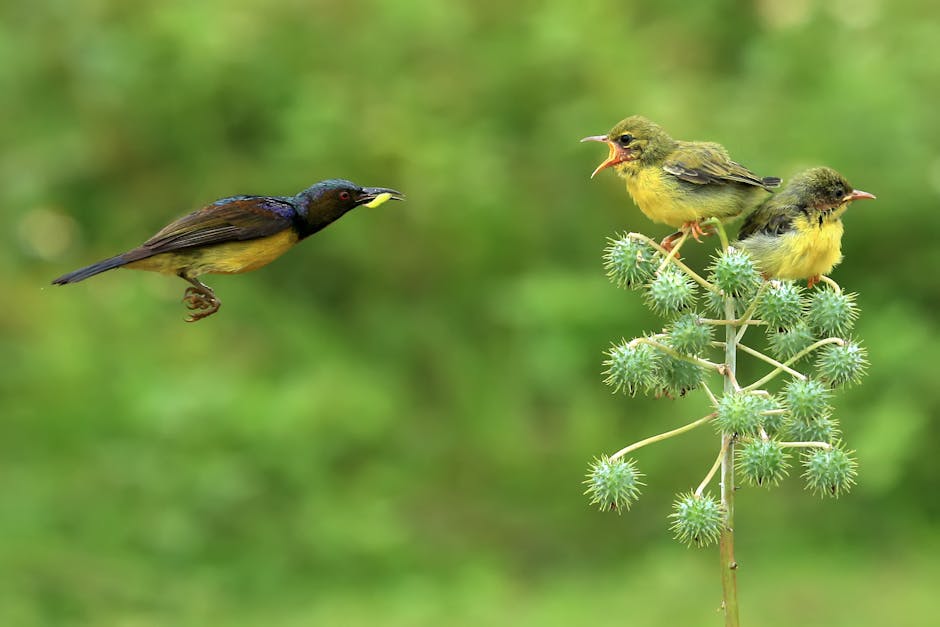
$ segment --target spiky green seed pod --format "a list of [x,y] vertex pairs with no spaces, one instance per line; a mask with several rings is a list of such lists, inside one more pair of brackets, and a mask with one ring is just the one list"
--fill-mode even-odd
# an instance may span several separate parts
[[721,433],[726,434],[753,435],[760,428],[763,417],[761,413],[767,406],[767,402],[761,397],[755,394],[747,392],[733,392],[723,396],[719,399],[716,418],[714,424]]
[[662,315],[671,314],[689,309],[694,305],[696,297],[696,287],[694,281],[679,269],[670,266],[665,268],[652,279],[646,291],[646,302],[653,311]]
[[657,382],[668,396],[675,398],[683,396],[689,391],[696,389],[703,382],[705,375],[705,371],[703,367],[685,360],[676,358],[663,353],[657,364]]
[[787,420],[782,429],[781,437],[789,441],[810,442],[823,442],[831,444],[839,438],[840,432],[838,421],[830,415],[824,415],[804,421],[791,418]]
[[745,252],[730,247],[718,255],[712,264],[709,279],[715,285],[726,295],[738,297],[748,297],[752,295],[760,284],[761,279],[751,259]]
[[620,344],[614,345],[606,352],[608,359],[603,362],[606,367],[604,382],[613,388],[615,392],[620,391],[634,397],[638,391],[648,391],[652,390],[656,381],[656,369],[661,353],[647,344],[622,341]]
[[830,344],[821,349],[816,363],[816,367],[819,378],[826,382],[832,387],[858,383],[865,372],[868,364],[867,351],[856,342],[849,340],[842,345],[836,344]]
[[791,281],[781,281],[775,280],[769,282],[756,309],[757,317],[767,323],[770,329],[788,329],[800,322],[804,313],[805,307],[802,297],[802,289]]
[[830,449],[815,449],[805,454],[803,461],[804,471],[803,476],[806,480],[808,489],[822,496],[831,496],[836,497],[850,490],[855,483],[855,478],[857,474],[857,463],[852,456],[853,451],[845,451],[839,444]]
[[674,511],[669,516],[672,520],[671,529],[676,540],[689,546],[705,547],[714,543],[719,539],[723,526],[722,508],[719,502],[710,495],[697,496],[693,492],[678,495],[673,507]]
[[688,313],[679,316],[669,328],[666,342],[670,347],[683,354],[698,355],[708,347],[712,339],[712,327],[701,322],[698,314]]
[[783,407],[779,400],[774,396],[762,396],[763,406],[760,424],[768,435],[773,436],[782,429],[787,417],[783,411]]
[[740,473],[749,484],[756,486],[774,486],[788,474],[788,456],[778,441],[755,439],[740,445],[736,452],[736,466]]
[[[706,290],[703,302],[705,311],[716,318],[724,318],[724,310],[725,298],[719,293],[713,292],[710,290]],[[739,309],[736,306],[736,311]]]
[[626,460],[620,459],[612,460],[607,456],[603,456],[594,460],[590,466],[585,483],[587,487],[584,494],[589,496],[591,505],[597,505],[603,511],[615,510],[619,513],[628,508],[637,500],[640,493],[640,487],[645,485],[641,480],[643,474],[638,471],[633,460]]
[[792,378],[784,387],[782,392],[783,400],[789,414],[794,419],[803,422],[829,415],[832,407],[828,403],[831,393],[822,382],[812,379],[803,379]]
[[652,277],[656,269],[659,255],[650,245],[641,240],[632,238],[625,234],[619,238],[609,240],[609,244],[604,253],[604,266],[611,281],[619,287],[628,288],[636,288],[646,284]]
[[782,407],[774,396],[759,392],[755,392],[751,394],[757,398],[754,402],[759,414],[759,427],[766,430],[769,424],[773,428],[783,423],[784,416],[782,411],[778,414],[771,414],[765,413],[774,410],[782,410]]
[[774,327],[768,327],[767,338],[771,355],[780,361],[786,361],[809,346],[816,340],[812,331],[805,321],[799,320],[788,328],[779,329]]
[[810,326],[820,337],[843,337],[851,330],[858,315],[858,311],[855,302],[856,294],[847,294],[830,289],[819,289],[812,296],[806,318]]

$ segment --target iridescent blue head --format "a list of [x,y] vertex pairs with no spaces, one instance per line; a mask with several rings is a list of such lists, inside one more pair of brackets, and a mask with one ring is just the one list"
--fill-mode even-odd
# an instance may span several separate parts
[[363,205],[368,205],[380,198],[379,204],[385,200],[403,200],[404,196],[394,189],[377,187],[362,187],[348,180],[342,179],[328,179],[317,183],[296,195],[293,200],[295,206],[310,229],[307,235],[321,229],[354,208]]

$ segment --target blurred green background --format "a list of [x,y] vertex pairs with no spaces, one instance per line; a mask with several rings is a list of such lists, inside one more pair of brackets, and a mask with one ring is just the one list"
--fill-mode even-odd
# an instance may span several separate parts
[[[852,207],[846,219],[845,262],[832,276],[858,295],[863,314],[856,328],[873,361],[866,382],[835,399],[845,438],[861,460],[859,486],[845,498],[823,502],[802,489],[797,472],[777,491],[741,490],[737,514],[742,620],[748,625],[923,625],[937,615],[940,537],[937,325],[940,207],[940,12],[934,0],[388,2],[43,0],[0,7],[0,261],[4,269],[0,332],[0,625],[429,625],[720,624],[717,550],[687,551],[670,540],[666,519],[675,492],[697,485],[716,454],[715,436],[707,429],[643,450],[637,457],[650,485],[628,515],[601,514],[588,506],[580,483],[590,458],[706,414],[703,395],[660,401],[613,396],[600,380],[602,353],[611,341],[658,328],[639,297],[608,284],[599,257],[608,235],[640,229],[659,239],[669,231],[644,220],[611,173],[588,180],[604,149],[577,143],[629,114],[644,113],[681,138],[718,140],[755,172],[786,177],[805,166],[830,164],[879,200]],[[225,304],[219,315],[195,325],[183,324],[182,281],[147,273],[111,272],[76,286],[51,288],[54,276],[136,245],[171,219],[216,198],[234,194],[292,194],[318,180],[338,176],[406,191],[408,202],[358,210],[262,271],[209,279]],[[699,268],[716,245],[714,238],[682,252]]]

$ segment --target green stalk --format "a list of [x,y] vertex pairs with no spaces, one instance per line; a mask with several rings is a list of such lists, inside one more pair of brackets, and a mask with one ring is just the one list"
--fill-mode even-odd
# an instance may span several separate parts
[[678,428],[645,439],[634,443],[618,451],[610,457],[611,462],[631,452],[647,445],[661,441],[682,434],[706,423],[715,418],[717,414],[713,412],[697,420]]
[[[722,446],[724,453],[721,462],[721,501],[725,518],[719,540],[721,575],[723,594],[722,606],[725,616],[725,627],[739,627],[739,618],[736,575],[737,565],[734,556],[734,495],[735,489],[734,466],[734,444],[733,435],[723,435]],[[726,325],[725,357],[724,364],[727,374],[724,381],[724,393],[729,394],[735,392],[736,352],[736,326]],[[734,298],[725,298],[725,319],[735,320]]]

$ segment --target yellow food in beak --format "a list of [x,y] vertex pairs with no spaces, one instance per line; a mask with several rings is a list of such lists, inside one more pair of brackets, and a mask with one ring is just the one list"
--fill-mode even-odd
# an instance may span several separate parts
[[389,200],[393,196],[387,192],[383,192],[378,195],[372,200],[369,202],[364,204],[365,207],[374,208],[379,206]]

